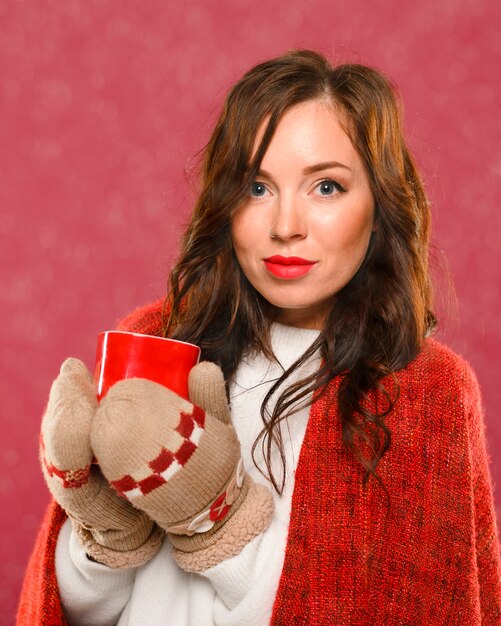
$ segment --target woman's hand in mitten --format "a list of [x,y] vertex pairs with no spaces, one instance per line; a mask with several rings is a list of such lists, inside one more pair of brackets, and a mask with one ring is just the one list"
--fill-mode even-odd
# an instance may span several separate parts
[[93,456],[90,444],[90,429],[97,407],[96,393],[90,374],[84,364],[76,359],[67,359],[63,364],[59,374],[52,386],[46,411],[42,422],[40,446],[40,454],[43,473],[50,491],[55,499],[71,518],[75,532],[90,558],[113,567],[128,567],[140,565],[150,559],[159,550],[163,534],[146,514],[134,508],[111,489],[97,466],[91,464]]
[[119,382],[110,389],[98,408],[91,432],[92,447],[104,474],[114,488],[136,507],[144,511],[168,533],[174,546],[174,555],[181,568],[190,571],[202,571],[240,552],[247,543],[268,527],[274,505],[270,491],[264,485],[256,485],[243,470],[238,439],[231,423],[222,372],[215,364],[204,362],[194,367],[190,374],[189,385],[191,403],[159,384],[142,379],[130,379]]

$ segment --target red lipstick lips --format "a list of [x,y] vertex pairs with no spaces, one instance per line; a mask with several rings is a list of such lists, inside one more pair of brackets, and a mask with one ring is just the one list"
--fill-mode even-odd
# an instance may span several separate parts
[[286,279],[293,279],[301,277],[309,273],[316,263],[317,262],[294,256],[286,257],[279,255],[275,255],[264,259],[264,262],[267,270],[273,275],[279,278]]

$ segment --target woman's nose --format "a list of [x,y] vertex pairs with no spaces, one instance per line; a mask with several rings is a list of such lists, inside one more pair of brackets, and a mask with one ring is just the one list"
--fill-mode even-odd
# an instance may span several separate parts
[[306,213],[300,202],[291,198],[279,198],[274,208],[270,230],[270,237],[273,239],[287,240],[294,239],[301,239],[307,236],[307,228]]

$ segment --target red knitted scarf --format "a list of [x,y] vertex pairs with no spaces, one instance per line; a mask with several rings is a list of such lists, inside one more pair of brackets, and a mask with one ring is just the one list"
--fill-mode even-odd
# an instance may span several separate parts
[[362,482],[363,470],[341,443],[341,430],[336,401],[338,384],[334,381],[325,395],[313,405],[296,473],[289,534],[284,567],[275,603],[272,624],[288,626],[299,624],[373,625],[501,625],[501,565],[485,444],[479,388],[469,366],[455,354],[433,341],[427,341],[419,357],[399,374],[400,395],[397,406],[387,421],[392,434],[392,445],[378,467],[378,472],[390,496],[390,510],[379,483],[371,479],[365,488]]

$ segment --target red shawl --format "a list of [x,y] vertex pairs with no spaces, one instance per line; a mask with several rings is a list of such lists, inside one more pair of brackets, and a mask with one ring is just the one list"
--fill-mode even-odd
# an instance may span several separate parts
[[[434,341],[427,340],[419,356],[398,375],[401,396],[387,423],[392,433],[392,445],[377,469],[391,499],[389,511],[382,488],[373,479],[363,488],[361,468],[342,445],[336,398],[339,381],[333,381],[327,392],[313,403],[296,474],[289,533],[284,566],[274,606],[272,625],[431,625],[492,626],[501,624],[501,567],[479,389],[471,369],[461,358]],[[54,553],[58,532],[66,516],[56,504],[52,504],[44,521],[26,572],[18,613],[17,626],[65,624],[58,595],[54,564]],[[119,328],[156,335],[161,325],[161,310],[157,304],[132,313]],[[374,393],[370,402],[379,401]]]

